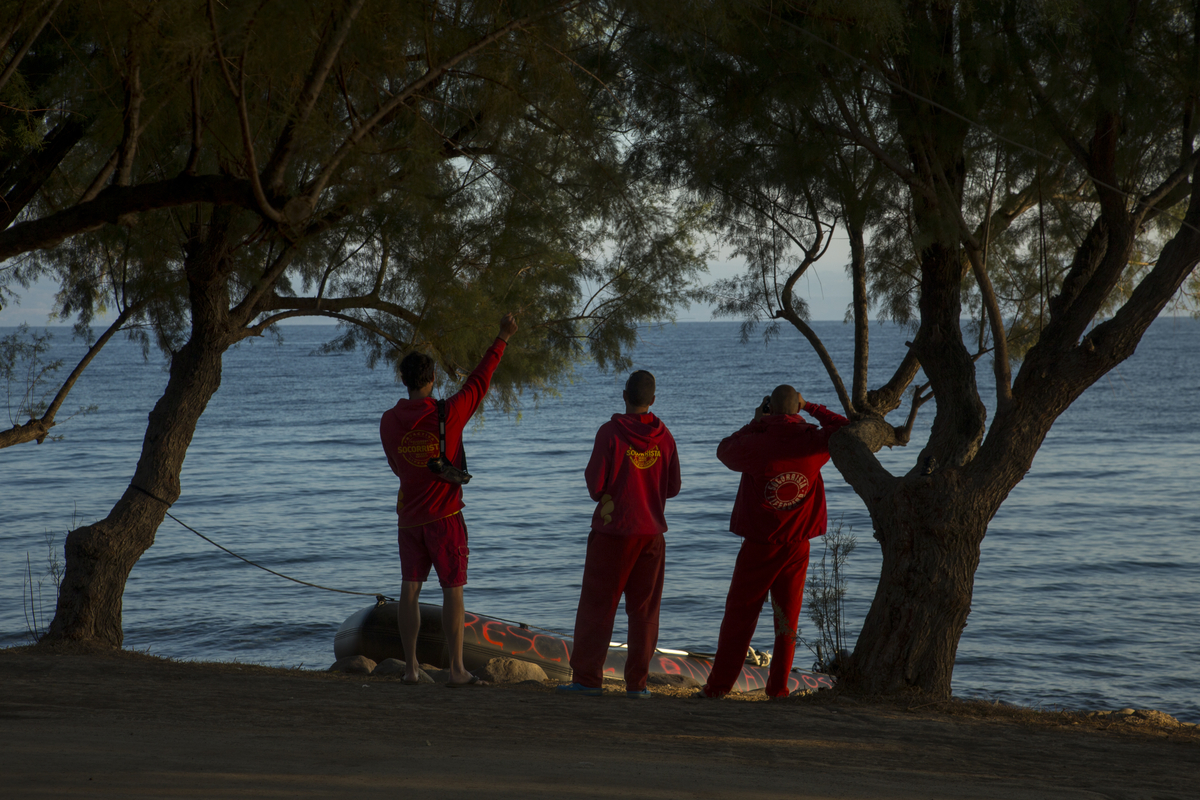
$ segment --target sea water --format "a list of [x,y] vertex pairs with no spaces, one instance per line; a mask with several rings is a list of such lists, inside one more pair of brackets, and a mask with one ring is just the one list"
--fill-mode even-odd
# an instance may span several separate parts
[[[1200,721],[1200,509],[1193,484],[1200,444],[1193,406],[1200,395],[1200,321],[1164,318],[1153,325],[1134,356],[1082,396],[1055,424],[1024,481],[1011,493],[988,530],[954,674],[954,693],[1047,708],[1157,708],[1189,721]],[[368,595],[342,594],[293,583],[239,561],[169,518],[132,572],[124,596],[125,645],[162,656],[323,668],[333,662],[333,636],[340,622],[381,593],[395,596],[399,588],[394,509],[396,486],[378,441],[379,415],[404,393],[389,370],[368,371],[360,353],[321,353],[335,329],[325,326],[284,327],[282,344],[266,338],[245,343],[226,354],[222,386],[202,418],[184,464],[181,496],[170,512],[185,524],[247,559],[305,582]],[[526,397],[519,417],[488,409],[465,433],[473,481],[465,490],[471,549],[469,610],[570,633],[592,512],[582,476],[597,428],[621,407],[622,379],[585,364],[552,396]],[[754,406],[778,383],[793,383],[812,401],[839,406],[826,374],[803,338],[788,330],[767,344],[758,335],[743,344],[737,323],[697,322],[644,328],[633,361],[658,376],[656,412],[675,434],[682,466],[683,490],[667,504],[668,544],[660,646],[713,650],[738,540],[726,529],[739,478],[715,459],[717,442],[749,420]],[[162,357],[118,338],[82,376],[54,430],[63,440],[0,450],[0,647],[20,644],[53,613],[54,589],[46,574],[68,528],[103,518],[130,482],[151,408],[167,382]],[[881,561],[865,507],[830,464],[824,469],[831,520],[859,540],[847,567],[847,624],[853,640],[873,597]],[[882,384],[904,350],[905,331],[890,325],[872,325],[871,384]],[[912,467],[933,417],[933,403],[922,408],[911,446],[880,453],[884,465],[899,474]],[[852,351],[850,326],[829,322],[815,325],[848,383]],[[53,344],[69,370],[84,348],[59,328]],[[753,645],[771,647],[770,624],[765,616]],[[67,409],[94,404],[97,412],[67,420]],[[978,377],[986,397],[991,365],[984,359]],[[440,603],[436,581],[429,582],[422,599]],[[802,614],[800,636],[815,639],[813,624]],[[625,635],[620,613],[614,639]],[[796,665],[812,663],[802,649]]]

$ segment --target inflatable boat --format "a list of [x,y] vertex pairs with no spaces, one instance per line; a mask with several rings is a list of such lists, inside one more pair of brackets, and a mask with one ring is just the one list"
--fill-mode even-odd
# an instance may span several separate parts
[[[493,658],[506,657],[540,665],[549,678],[564,681],[572,679],[569,663],[572,644],[571,639],[521,623],[465,612],[463,654],[465,666],[470,670],[482,668]],[[398,623],[398,603],[383,601],[349,616],[335,634],[334,649],[336,659],[361,655],[376,661],[392,658],[407,660],[400,639]],[[713,654],[657,649],[650,665],[650,673],[687,676],[701,684],[705,682],[712,666]],[[420,604],[421,622],[416,651],[418,663],[448,667],[440,606]],[[835,680],[832,676],[792,669],[787,690],[832,688]],[[734,687],[735,691],[746,692],[764,688],[769,668],[748,661]],[[611,646],[605,663],[604,676],[621,679],[627,653],[623,646]]]

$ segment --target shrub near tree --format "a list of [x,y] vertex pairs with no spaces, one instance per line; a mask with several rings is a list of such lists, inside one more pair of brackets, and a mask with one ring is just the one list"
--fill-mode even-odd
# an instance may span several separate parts
[[[228,348],[291,317],[326,317],[345,323],[340,345],[366,344],[372,357],[389,359],[413,346],[431,351],[454,381],[478,358],[503,310],[521,312],[523,337],[496,374],[494,396],[508,406],[522,389],[547,387],[583,356],[620,366],[640,319],[665,316],[688,294],[701,262],[691,242],[695,217],[677,212],[669,197],[628,170],[608,27],[583,4],[537,0],[495,6],[359,0],[321,2],[25,4],[6,22],[35,43],[25,54],[7,51],[24,86],[38,86],[37,105],[17,106],[32,134],[12,143],[14,160],[35,158],[33,140],[77,119],[84,127],[0,238],[7,287],[48,275],[59,283],[60,313],[85,321],[104,307],[126,316],[121,325],[169,358],[168,385],[152,411],[131,483],[105,519],[69,532],[59,604],[45,641],[82,640],[120,646],[122,595],[126,579],[180,492],[180,469],[196,424],[220,384],[222,357]],[[53,14],[54,25],[35,28],[42,12]],[[43,49],[61,54],[57,61],[37,60]]]
[[[1052,424],[1082,392],[1131,355],[1148,327],[1174,297],[1196,299],[1195,265],[1200,257],[1200,156],[1195,151],[1200,93],[1200,25],[1196,7],[1163,2],[836,2],[785,1],[663,6],[633,3],[641,28],[626,51],[646,135],[638,148],[644,164],[710,204],[711,220],[746,260],[747,272],[713,288],[721,312],[768,326],[793,325],[809,340],[853,423],[831,439],[832,461],[867,506],[883,556],[879,586],[845,673],[846,684],[875,693],[915,691],[949,697],[956,650],[970,611],[974,576],[989,523],[1013,487],[1023,479]],[[849,385],[808,322],[800,281],[824,253],[835,226],[849,235],[854,299],[848,314],[855,340]],[[880,387],[867,386],[870,308],[913,329],[907,353]],[[936,404],[930,436],[903,475],[890,473],[874,455],[880,448],[907,444],[917,409],[931,398]],[[886,421],[911,387],[914,395],[903,424]],[[913,388],[920,368],[929,382]]]

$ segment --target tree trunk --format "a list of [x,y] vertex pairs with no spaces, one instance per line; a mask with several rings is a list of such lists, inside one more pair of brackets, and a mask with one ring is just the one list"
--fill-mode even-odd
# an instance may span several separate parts
[[958,470],[950,469],[927,476],[914,476],[897,481],[892,492],[877,498],[869,507],[883,556],[879,584],[844,680],[847,686],[871,694],[917,691],[938,698],[949,698],[958,643],[970,612],[974,578],[987,525],[999,504],[997,497],[971,497],[971,490],[961,485]]
[[173,357],[167,388],[151,413],[134,479],[105,520],[73,530],[65,543],[65,570],[56,613],[44,641],[71,640],[91,640],[118,648],[123,643],[122,598],[126,582],[135,563],[151,545],[168,508],[180,495],[179,478],[186,453],[201,414],[220,384],[222,351],[194,339]]
[[197,424],[208,403],[220,386],[223,353],[235,341],[228,328],[228,299],[225,243],[229,215],[218,210],[204,240],[194,236],[188,247],[185,268],[189,284],[192,329],[189,341],[172,357],[168,385],[150,415],[141,453],[133,480],[107,518],[69,533],[65,546],[65,568],[54,619],[41,642],[85,641],[113,647],[122,646],[122,601],[125,585],[133,566],[154,541],[155,534],[169,507],[180,495],[180,476],[184,460]]

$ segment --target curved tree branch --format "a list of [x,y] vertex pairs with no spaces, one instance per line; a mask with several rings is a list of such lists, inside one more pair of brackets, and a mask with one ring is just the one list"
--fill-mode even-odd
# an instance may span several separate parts
[[43,443],[49,432],[56,424],[55,417],[79,378],[105,345],[146,303],[142,301],[126,307],[90,348],[65,380],[42,416],[19,426],[0,432],[0,449],[34,440],[39,444]]
[[902,400],[904,392],[914,379],[920,368],[920,362],[915,352],[910,347],[888,383],[876,390],[872,390],[867,392],[868,402],[872,409],[881,414],[886,414],[898,407]]
[[245,99],[245,88],[244,51],[239,64],[239,77],[236,84],[231,74],[221,44],[216,21],[214,0],[208,0],[207,7],[214,46],[222,75],[235,103],[246,162],[246,171],[260,214],[277,223],[285,221],[283,214],[272,206],[265,195],[258,169],[248,111]]
[[387,120],[402,105],[439,80],[458,64],[534,20],[569,10],[580,3],[576,2],[562,2],[549,9],[515,19],[476,40],[434,67],[427,69],[425,73],[387,101],[370,117],[345,138],[317,176],[304,191],[304,197],[310,208],[315,208],[319,198],[344,159],[364,138]]
[[1008,338],[994,288],[983,264],[980,252],[974,242],[968,242],[966,248],[976,281],[983,297],[994,342],[994,353],[993,366],[995,378],[997,401],[997,413],[1004,410],[1012,403],[1011,370],[1008,346]]
[[297,98],[294,108],[278,139],[273,154],[263,170],[263,181],[267,188],[276,193],[282,193],[284,173],[293,151],[297,131],[309,118],[324,85],[345,43],[355,19],[365,4],[365,0],[353,0],[343,16],[336,21],[331,31],[316,52],[304,86]]
[[3,200],[4,207],[0,212],[0,230],[4,229],[16,219],[79,141],[83,139],[90,123],[69,117],[45,135],[39,148],[27,156],[18,168],[5,175],[5,194]]
[[[63,0],[52,0],[48,8],[29,35],[15,53],[0,75],[0,90],[6,85],[16,70],[19,64],[56,11]],[[7,40],[3,49],[7,49]],[[23,24],[23,19],[17,25]],[[11,35],[6,39],[11,40]],[[12,34],[16,32],[15,27]]]
[[420,321],[420,316],[404,306],[388,301],[384,301],[373,295],[333,298],[299,297],[287,297],[271,294],[259,304],[259,313],[276,312],[291,312],[288,316],[327,316],[334,313],[358,309],[370,309],[384,312],[396,317],[415,327]]
[[141,128],[141,109],[144,97],[141,81],[139,54],[131,45],[127,60],[127,74],[125,78],[125,104],[123,137],[118,152],[114,185],[119,186],[129,186]]
[[0,232],[0,261],[34,250],[48,248],[75,234],[95,229],[106,223],[116,224],[121,217],[127,214],[203,202],[217,204],[227,204],[258,211],[258,206],[249,182],[229,176],[197,176],[181,175],[167,180],[130,187],[110,186],[98,194],[95,198],[42,218],[16,224]]
[[879,417],[867,417],[856,421],[838,431],[830,438],[829,451],[834,465],[859,496],[871,507],[873,503],[886,496],[900,479],[890,473],[879,461],[875,454],[884,447],[890,447],[898,443],[895,428]]
[[247,335],[259,336],[270,326],[287,319],[311,317],[315,316],[333,319],[355,325],[371,332],[401,350],[407,349],[408,345],[388,333],[380,327],[360,318],[328,310],[317,311],[288,311],[272,315],[247,330]]
[[820,338],[811,327],[792,310],[783,309],[775,316],[785,319],[795,327],[808,341],[823,364],[842,405],[848,415],[854,413],[850,397],[831,357]]

